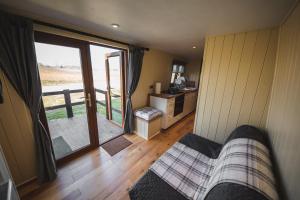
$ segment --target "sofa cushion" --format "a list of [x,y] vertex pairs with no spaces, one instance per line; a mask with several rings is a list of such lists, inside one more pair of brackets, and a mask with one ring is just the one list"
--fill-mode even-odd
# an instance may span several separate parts
[[205,200],[269,200],[264,196],[260,194],[260,193],[253,189],[239,184],[234,183],[230,183],[226,183],[218,184],[206,195]]
[[129,195],[132,200],[182,200],[186,200],[186,198],[180,193],[173,188],[159,177],[153,172],[149,169],[145,174],[132,188],[129,192]]
[[234,139],[241,138],[246,138],[255,140],[265,145],[266,146],[268,146],[268,140],[267,135],[263,132],[261,131],[257,128],[253,126],[247,125],[243,125],[238,127],[237,127],[229,136],[225,142],[225,144],[224,145],[230,141]]
[[179,140],[179,142],[205,155],[210,158],[217,158],[222,148],[222,145],[218,143],[212,141],[200,136],[199,136],[195,134],[189,133],[183,137]]
[[154,163],[150,168],[151,172],[152,171],[184,196],[189,199],[194,199],[196,192],[200,190],[203,192],[205,192],[207,182],[210,178],[210,174],[214,167],[214,159],[211,159],[203,154],[186,146],[186,145],[177,142]]

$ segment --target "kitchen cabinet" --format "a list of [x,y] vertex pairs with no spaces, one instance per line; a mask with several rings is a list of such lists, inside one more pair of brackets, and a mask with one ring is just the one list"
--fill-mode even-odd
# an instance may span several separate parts
[[[162,126],[163,130],[168,128],[187,115],[195,110],[196,106],[197,98],[197,91],[190,91],[188,92],[184,92],[180,94],[172,95],[167,94],[155,95],[150,95],[150,106],[155,108],[158,109],[163,112],[162,121]],[[174,115],[175,102],[175,98],[179,96],[180,95],[184,95],[184,98],[183,111],[175,116]]]

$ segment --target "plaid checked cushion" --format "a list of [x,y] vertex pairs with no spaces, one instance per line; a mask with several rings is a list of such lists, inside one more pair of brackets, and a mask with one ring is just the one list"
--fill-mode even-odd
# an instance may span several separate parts
[[269,199],[277,200],[278,196],[275,187],[275,182],[271,168],[271,163],[268,149],[263,145],[255,140],[243,138],[239,138],[231,141],[224,145],[218,159],[212,159],[180,143],[176,143],[152,165],[150,169],[175,189],[189,199],[200,200],[204,199],[208,192],[214,188],[218,184],[227,182],[240,184],[251,188],[262,194]]
[[139,109],[135,111],[135,116],[142,118],[146,120],[150,120],[156,118],[154,117],[161,116],[162,114],[162,112],[154,108],[150,107],[146,107]]

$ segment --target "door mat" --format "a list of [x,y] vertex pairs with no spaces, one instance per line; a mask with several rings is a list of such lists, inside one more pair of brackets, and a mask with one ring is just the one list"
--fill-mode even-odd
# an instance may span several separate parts
[[112,156],[118,153],[119,152],[132,144],[132,142],[131,142],[124,137],[123,136],[119,136],[121,137],[118,137],[102,145],[101,147],[104,149]]
[[71,147],[69,145],[64,139],[62,136],[58,136],[60,137],[57,137],[52,140],[53,148],[56,160],[66,156],[67,155],[69,155],[72,151]]

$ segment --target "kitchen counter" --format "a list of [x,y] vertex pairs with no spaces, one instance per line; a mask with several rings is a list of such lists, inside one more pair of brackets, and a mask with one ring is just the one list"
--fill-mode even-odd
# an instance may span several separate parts
[[153,93],[149,95],[151,96],[158,97],[168,99],[173,98],[179,96],[183,94],[194,92],[195,92],[199,89],[197,88],[193,88],[195,89],[181,90],[180,91],[180,92],[176,94],[170,94],[165,91],[164,91],[160,94],[155,94]]
[[150,106],[162,111],[163,115],[162,116],[162,128],[165,129],[169,128],[171,126],[187,115],[195,110],[197,101],[197,95],[198,91],[196,88],[190,89],[191,88],[184,90],[177,94],[169,94],[165,92],[162,93],[158,95],[156,94],[151,94],[150,97]]

